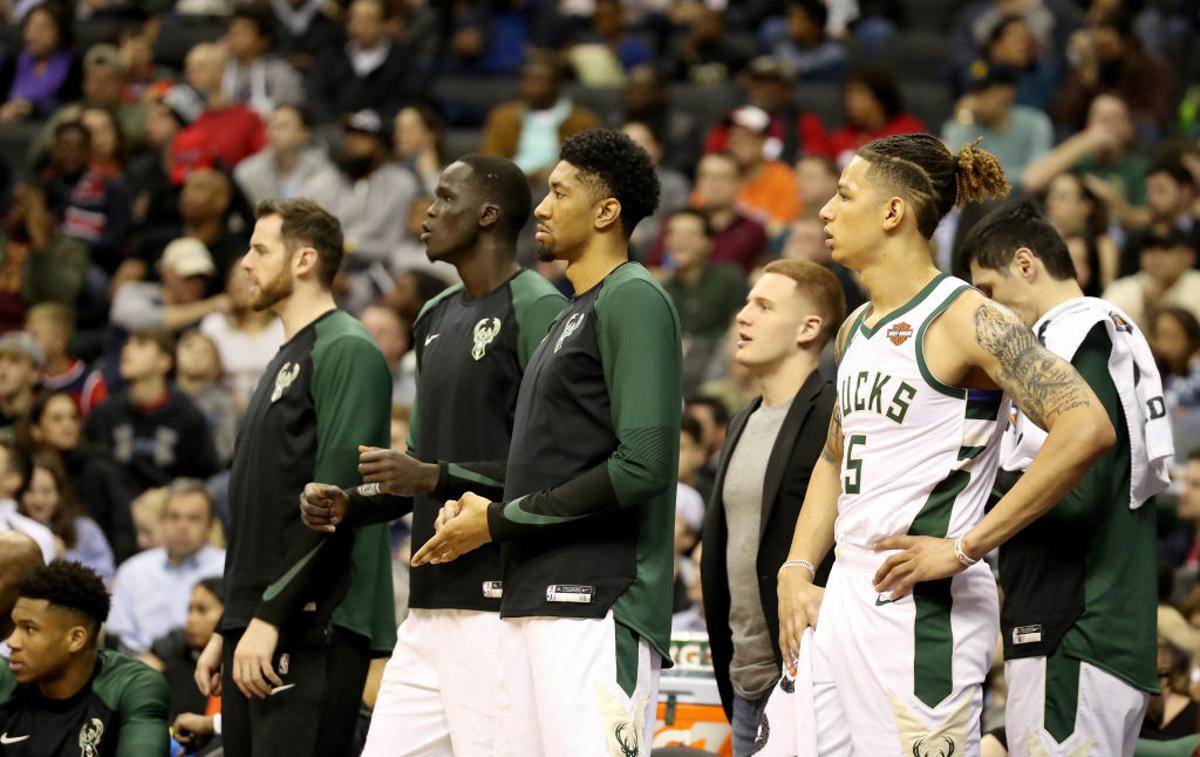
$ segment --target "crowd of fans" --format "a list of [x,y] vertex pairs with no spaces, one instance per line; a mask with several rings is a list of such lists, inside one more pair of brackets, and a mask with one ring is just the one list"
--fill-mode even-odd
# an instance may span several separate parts
[[[438,173],[457,156],[476,151],[512,158],[528,176],[537,202],[564,137],[601,125],[624,129],[658,164],[663,203],[632,237],[633,254],[656,273],[676,304],[684,331],[686,408],[680,457],[678,627],[700,629],[696,548],[728,417],[758,393],[755,380],[730,357],[730,325],[765,263],[778,258],[818,262],[837,275],[849,311],[866,299],[852,272],[831,261],[817,212],[836,191],[838,171],[857,148],[880,136],[930,130],[956,149],[977,139],[998,157],[1016,193],[1034,196],[1070,247],[1084,291],[1119,305],[1147,334],[1159,361],[1175,431],[1179,475],[1171,496],[1160,498],[1164,709],[1146,729],[1197,731],[1189,657],[1200,654],[1200,541],[1200,141],[1200,56],[1191,42],[1200,30],[1200,13],[1190,4],[1151,0],[976,0],[967,4],[894,0],[559,0],[270,0],[91,0],[75,3],[0,0],[7,25],[0,46],[0,360],[0,522],[34,536],[47,561],[61,556],[92,568],[113,591],[107,642],[164,670],[178,699],[171,713],[204,713],[188,672],[220,612],[227,473],[243,408],[284,334],[276,317],[250,309],[241,259],[258,200],[308,196],[333,212],[344,226],[347,251],[336,294],[378,339],[394,377],[393,439],[401,447],[414,390],[410,328],[422,304],[453,281],[454,268],[427,262],[418,234]],[[972,205],[946,219],[934,240],[940,268],[964,274],[955,244],[987,208]],[[560,267],[538,262],[540,272],[570,293]],[[394,538],[398,556],[408,549],[403,525]],[[532,263],[532,231],[526,227],[523,252]]]

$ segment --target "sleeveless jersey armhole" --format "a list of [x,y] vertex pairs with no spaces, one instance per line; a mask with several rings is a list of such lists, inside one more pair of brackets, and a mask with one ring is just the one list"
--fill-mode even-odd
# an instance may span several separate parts
[[925,341],[926,333],[931,324],[966,292],[974,288],[964,284],[951,292],[929,315],[917,330],[915,350],[918,366],[923,379],[933,388],[939,392],[948,396],[960,399],[966,397],[968,391],[964,388],[947,385],[935,377],[928,365],[925,354]]

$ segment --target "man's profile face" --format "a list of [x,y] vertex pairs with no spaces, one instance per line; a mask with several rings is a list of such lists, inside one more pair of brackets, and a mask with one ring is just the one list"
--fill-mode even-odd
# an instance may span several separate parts
[[571,259],[586,245],[593,231],[593,210],[592,189],[581,179],[579,169],[565,161],[559,161],[548,178],[549,193],[534,211],[536,226],[535,240],[539,247],[538,255],[542,260]]
[[292,253],[288,252],[281,233],[282,217],[278,215],[269,215],[257,220],[251,239],[250,249],[243,257],[241,265],[251,281],[249,298],[251,307],[257,311],[265,311],[292,294],[294,287],[291,268]]
[[72,628],[80,628],[74,614],[67,610],[52,606],[47,600],[19,597],[12,611],[14,629],[8,640],[11,653],[8,663],[10,671],[18,683],[37,682],[54,676],[68,664],[72,647],[78,648],[78,633],[72,634]]
[[163,536],[166,548],[170,554],[182,558],[187,557],[199,551],[205,544],[212,526],[211,507],[205,495],[199,491],[173,495],[167,502],[163,524]]
[[471,246],[478,235],[481,204],[479,194],[471,181],[473,170],[470,165],[456,161],[446,168],[439,178],[432,203],[427,210],[422,225],[421,239],[425,245],[428,258],[432,261],[444,260]]

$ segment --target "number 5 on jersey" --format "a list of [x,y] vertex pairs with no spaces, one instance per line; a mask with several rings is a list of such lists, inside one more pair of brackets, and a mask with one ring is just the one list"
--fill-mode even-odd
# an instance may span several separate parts
[[848,437],[845,453],[845,473],[843,477],[843,489],[846,494],[860,494],[863,460],[855,456],[856,446],[860,451],[866,444],[866,434],[853,434]]

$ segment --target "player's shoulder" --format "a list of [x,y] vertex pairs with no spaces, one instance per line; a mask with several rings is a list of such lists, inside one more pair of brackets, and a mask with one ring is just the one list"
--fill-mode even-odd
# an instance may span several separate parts
[[566,298],[553,284],[535,270],[526,268],[519,272],[509,280],[508,285],[511,293],[514,309],[519,310],[532,304],[548,298],[566,304]]
[[460,282],[444,289],[426,302],[419,312],[417,317],[414,322],[414,327],[419,323],[426,319],[435,311],[441,307],[449,300],[459,294],[464,290],[464,285]]
[[348,313],[340,309],[323,318],[316,324],[313,348],[314,353],[329,349],[335,349],[339,351],[379,351],[378,344],[360,321]]
[[112,650],[102,649],[98,653],[101,668],[93,682],[93,691],[112,708],[125,710],[149,704],[167,706],[170,696],[164,676],[141,661]]
[[625,304],[642,301],[652,303],[662,303],[673,306],[669,295],[654,276],[639,262],[629,261],[614,269],[603,281],[596,303],[597,309],[616,303]]
[[10,671],[7,662],[4,658],[0,658],[0,707],[2,707],[10,701],[15,694],[17,687],[17,681]]

